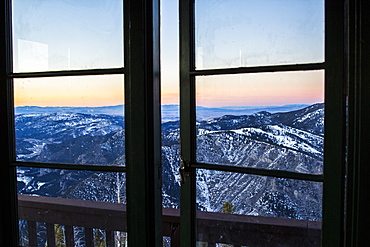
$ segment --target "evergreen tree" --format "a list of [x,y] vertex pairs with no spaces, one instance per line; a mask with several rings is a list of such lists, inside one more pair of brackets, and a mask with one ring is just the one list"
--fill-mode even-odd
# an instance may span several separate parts
[[95,229],[95,234],[94,238],[95,246],[98,247],[106,247],[106,241],[103,233],[102,230],[98,229]]
[[236,210],[236,208],[231,202],[225,201],[222,206],[222,212],[225,213],[229,213],[231,214],[235,212]]
[[200,247],[207,247],[208,245],[208,243],[206,242],[197,242],[197,245],[195,246]]
[[66,247],[64,236],[64,232],[63,227],[58,224],[54,224],[55,238],[56,243],[55,243],[56,245],[54,246],[59,247]]
[[[222,212],[225,213],[229,213],[231,214],[235,212],[236,210],[236,208],[231,202],[225,201],[222,206]],[[234,245],[227,244],[223,244],[219,246],[227,247],[231,247]]]

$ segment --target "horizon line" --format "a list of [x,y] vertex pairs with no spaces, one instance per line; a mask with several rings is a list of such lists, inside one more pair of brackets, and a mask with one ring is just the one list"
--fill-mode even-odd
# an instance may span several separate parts
[[[274,105],[250,105],[238,106],[234,105],[224,106],[203,106],[199,105],[195,107],[212,108],[235,108],[254,107],[279,107],[290,106],[305,105],[309,105],[322,104],[326,102],[316,102],[314,103],[300,103],[294,104]],[[42,108],[95,108],[114,107],[123,107],[126,105],[124,104],[120,104],[118,105],[114,105],[94,106],[44,106],[32,105],[16,106],[13,107],[17,108],[33,107]],[[178,104],[163,104],[160,106],[181,106]]]

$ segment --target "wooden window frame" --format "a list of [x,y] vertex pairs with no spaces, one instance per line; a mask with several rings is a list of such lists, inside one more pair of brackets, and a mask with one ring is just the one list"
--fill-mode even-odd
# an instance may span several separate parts
[[[6,246],[18,246],[18,229],[16,175],[16,167],[27,167],[115,172],[123,172],[127,174],[127,205],[127,227],[130,237],[128,241],[130,246],[162,246],[161,197],[161,138],[160,101],[159,14],[159,0],[124,0],[124,45],[124,52],[125,68],[60,71],[54,71],[27,73],[12,73],[12,41],[11,0],[3,0],[0,7],[1,17],[0,46],[1,64],[0,75],[1,85],[0,106],[3,116],[0,121],[1,130],[1,154],[2,158],[1,175],[1,195],[3,199],[0,205],[1,212],[10,212],[0,215],[0,244]],[[125,76],[125,97],[126,167],[35,163],[17,161],[15,157],[14,110],[13,78],[39,78],[65,76],[107,75],[108,74],[120,74]]]
[[[0,131],[0,155],[1,159],[0,174],[0,243],[5,246],[18,246],[18,237],[16,167],[24,165],[38,167],[39,164],[21,163],[15,161],[14,113],[12,80],[16,78],[58,76],[114,74],[125,74],[127,130],[126,151],[127,167],[116,170],[127,172],[128,218],[129,246],[162,246],[161,226],[160,129],[159,62],[159,0],[125,0],[125,69],[34,73],[12,74],[11,23],[11,0],[3,0],[0,6]],[[369,129],[370,121],[368,111],[370,104],[367,92],[369,92],[370,38],[367,28],[370,24],[368,16],[369,2],[364,0],[326,0],[325,14],[326,18],[325,65],[308,65],[325,69],[326,84],[325,91],[325,155],[323,207],[323,230],[322,246],[364,246],[368,243],[367,236],[368,231],[369,185],[368,149],[370,137]],[[181,113],[181,131],[189,136],[182,135],[181,141],[183,158],[193,163],[187,183],[183,185],[181,196],[183,202],[181,206],[182,214],[192,217],[181,217],[181,246],[195,246],[195,199],[190,192],[195,190],[194,172],[197,167],[210,168],[195,164],[195,131],[191,124],[195,122],[194,76],[200,73],[194,70],[193,37],[193,0],[180,0],[180,23]],[[210,74],[252,72],[255,68],[244,69],[210,70],[200,72]],[[76,169],[106,169],[101,167],[97,168],[59,164],[57,168]],[[271,67],[262,70],[285,71],[281,66],[275,68]],[[298,67],[290,67],[289,70],[295,69],[303,69]]]

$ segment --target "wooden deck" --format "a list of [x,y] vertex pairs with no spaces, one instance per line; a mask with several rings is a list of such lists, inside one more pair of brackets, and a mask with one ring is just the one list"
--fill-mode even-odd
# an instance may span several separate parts
[[[18,195],[19,219],[27,221],[29,246],[37,246],[36,222],[46,223],[46,237],[48,241],[48,247],[55,247],[55,237],[54,224],[63,225],[65,230],[66,247],[74,246],[74,232],[73,227],[84,227],[86,246],[93,246],[93,229],[104,229],[107,247],[115,247],[115,231],[126,232],[126,205],[122,204],[87,201],[71,199]],[[232,244],[234,246],[321,246],[321,221],[310,221],[242,215],[205,212],[197,211],[197,240],[206,243],[208,247],[214,246],[218,243]],[[163,235],[171,238],[171,246],[180,246],[180,209],[163,208]]]

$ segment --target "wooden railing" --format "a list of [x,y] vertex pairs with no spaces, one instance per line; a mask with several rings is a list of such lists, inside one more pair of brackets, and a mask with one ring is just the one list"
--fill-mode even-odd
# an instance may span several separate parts
[[[74,226],[84,227],[85,241],[85,247],[93,246],[93,229],[100,229],[105,230],[105,242],[107,247],[115,247],[115,231],[126,232],[126,206],[123,204],[87,201],[71,199],[18,195],[19,219],[27,221],[29,247],[37,246],[37,237],[36,222],[46,223],[46,236],[48,247],[55,247],[55,224],[63,225],[66,247],[74,246]],[[197,240],[209,247],[214,246],[218,243],[232,244],[234,246],[320,246],[321,232],[321,221],[309,221],[241,215],[204,212],[198,211],[197,216]],[[163,208],[163,235],[171,238],[171,246],[180,246],[180,213],[178,209]]]

